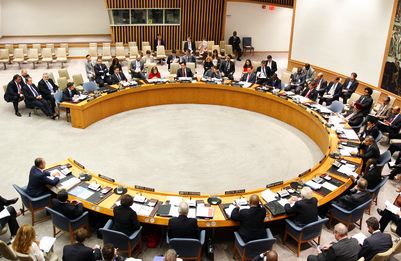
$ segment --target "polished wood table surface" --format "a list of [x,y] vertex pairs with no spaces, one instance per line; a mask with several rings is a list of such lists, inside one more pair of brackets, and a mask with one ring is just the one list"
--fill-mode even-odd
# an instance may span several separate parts
[[[318,145],[324,156],[319,163],[303,173],[294,173],[294,178],[270,188],[275,193],[288,186],[294,181],[305,182],[328,172],[335,160],[328,155],[338,150],[339,139],[335,131],[325,126],[326,121],[318,113],[291,101],[272,94],[257,91],[253,88],[242,88],[225,85],[197,82],[191,83],[147,84],[134,88],[129,88],[109,94],[105,94],[91,101],[83,101],[79,103],[62,103],[62,106],[70,108],[72,127],[84,128],[102,119],[121,112],[144,107],[167,104],[207,104],[227,106],[253,111],[275,118],[289,124],[303,132],[307,135]],[[51,165],[71,164],[72,173],[76,176],[84,172],[92,175],[92,180],[103,186],[109,186],[113,188],[122,185],[128,188],[128,193],[133,196],[139,193],[149,199],[156,199],[165,203],[167,196],[180,196],[189,199],[190,196],[180,195],[176,192],[152,192],[136,188],[132,185],[109,181],[100,177],[95,172],[83,168],[72,159],[68,159]],[[70,195],[71,200],[75,199],[82,202],[85,208],[111,216],[113,215],[113,208],[121,196],[113,193],[98,204],[93,204],[87,201],[78,199]],[[219,206],[212,206],[215,210],[213,219],[198,219],[198,226],[203,227],[220,227],[237,226],[238,223],[226,218]],[[314,192],[314,196],[318,199],[319,206],[327,203],[336,198],[352,185],[352,180],[334,173],[329,174],[344,183],[335,190],[325,196]],[[225,195],[223,191],[219,196],[223,203],[231,203],[236,199],[243,197],[248,198],[253,194],[261,195],[267,185],[261,180],[261,187],[241,193],[232,195]],[[147,217],[138,215],[139,222],[163,225],[167,225],[169,218],[156,216]],[[266,222],[282,219],[287,215],[273,216],[267,210]],[[361,160],[355,157],[342,157],[347,160],[360,165],[356,172],[360,172]],[[210,195],[202,195],[198,196],[191,196],[192,200],[202,200],[206,203]]]

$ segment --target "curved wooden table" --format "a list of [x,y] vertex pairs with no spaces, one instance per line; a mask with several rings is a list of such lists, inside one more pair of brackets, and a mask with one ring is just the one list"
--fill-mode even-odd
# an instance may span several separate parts
[[[256,112],[275,118],[289,124],[305,133],[317,144],[324,155],[321,161],[306,172],[299,178],[299,173],[294,173],[294,178],[276,186],[270,188],[274,193],[288,186],[293,181],[307,181],[328,172],[334,161],[328,154],[337,150],[339,140],[336,133],[324,125],[326,121],[317,113],[288,100],[279,97],[270,93],[264,93],[253,90],[223,85],[209,84],[198,82],[196,83],[174,83],[154,85],[143,85],[139,87],[126,89],[99,97],[89,102],[85,101],[78,103],[62,103],[63,107],[70,108],[72,127],[85,128],[97,121],[115,114],[133,109],[166,104],[207,104],[228,106]],[[153,198],[165,202],[167,196],[176,196],[187,197],[177,193],[153,192],[141,190],[125,184],[108,181],[99,177],[95,172],[81,168],[72,158],[54,165],[71,163],[73,173],[76,177],[83,172],[90,173],[95,181],[103,186],[115,187],[121,184],[128,188],[128,193],[132,195],[140,193],[149,199]],[[214,218],[209,220],[203,219],[198,219],[199,227],[220,227],[235,226],[239,223],[225,218],[219,206],[213,206],[215,210]],[[120,196],[113,194],[97,205],[78,199],[70,194],[70,199],[81,200],[86,208],[111,216],[113,215],[112,208]],[[352,183],[351,179],[331,173],[335,178],[345,183],[324,197],[314,191],[314,195],[318,200],[320,205],[326,204],[344,192]],[[244,193],[232,195],[217,195],[222,199],[222,203],[230,203],[240,197],[248,197],[253,194],[261,195],[265,188],[259,188]],[[140,222],[162,225],[168,225],[168,218],[156,216],[152,217],[138,216]],[[285,218],[286,215],[273,217],[268,211],[266,222]],[[207,204],[207,199],[210,195],[190,196],[196,200],[204,200]],[[360,165],[361,161],[359,158],[350,157],[346,159]],[[150,184],[139,184],[146,186]]]

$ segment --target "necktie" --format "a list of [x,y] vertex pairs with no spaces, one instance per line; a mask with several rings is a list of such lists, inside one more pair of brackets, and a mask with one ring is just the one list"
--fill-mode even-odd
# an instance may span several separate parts
[[393,123],[398,116],[400,114],[397,114],[397,116],[396,114],[390,122],[390,125]]
[[227,71],[231,70],[230,69],[230,62],[227,62]]
[[48,82],[50,81],[46,81],[46,83],[48,87],[48,88],[53,95],[54,91],[52,85]]
[[20,84],[17,84],[18,93],[21,94],[21,88]]
[[29,85],[30,89],[34,96],[35,97],[39,96],[38,95],[38,92],[32,87],[34,86]]
[[266,76],[266,72],[265,67],[262,67],[263,75],[264,76]]
[[120,74],[117,74],[117,77],[120,82],[121,80]]
[[186,77],[186,69],[183,69],[183,77]]
[[309,98],[309,96],[312,90],[309,90],[305,97],[308,98]]
[[246,82],[249,82],[250,75],[249,72],[247,78]]

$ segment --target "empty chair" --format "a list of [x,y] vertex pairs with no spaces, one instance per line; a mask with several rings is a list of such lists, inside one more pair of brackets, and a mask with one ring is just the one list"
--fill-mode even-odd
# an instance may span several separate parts
[[257,68],[261,66],[261,62],[259,61],[251,61],[253,66],[255,70],[255,72]]
[[135,46],[137,46],[137,44],[134,40],[134,42],[128,42],[128,46],[129,48]]
[[286,86],[288,86],[290,82],[290,79],[291,73],[286,71],[284,72],[282,72],[281,77],[281,82]]
[[266,252],[267,250],[271,250],[276,240],[273,236],[269,228],[267,228],[266,231],[267,237],[262,239],[255,240],[249,241],[245,243],[238,232],[234,232],[235,240],[234,246],[235,250],[234,256],[240,255],[241,260],[251,260],[260,254]]
[[212,51],[215,44],[214,41],[208,41],[208,50],[211,51]]
[[60,48],[65,48],[66,52],[66,56],[69,56],[69,48],[68,43],[61,43],[60,46]]
[[97,43],[89,43],[89,48],[92,47],[96,47],[97,49]]
[[28,53],[28,57],[27,62],[32,62],[33,66],[33,69],[35,69],[35,65],[39,60],[38,50],[36,49],[29,49]]
[[82,74],[74,74],[73,76],[72,74],[72,79],[74,83],[75,87],[78,91],[82,91],[84,90],[83,85],[84,81],[83,80]]
[[197,73],[195,67],[195,63],[193,62],[188,62],[187,64],[186,62],[186,66],[190,69],[191,69],[192,72],[195,76]]
[[9,50],[7,49],[0,49],[0,63],[3,63],[4,69],[5,71],[6,67],[6,64],[10,62]]
[[224,47],[225,53],[227,55],[233,55],[233,52],[232,45],[225,45],[225,49]]
[[111,48],[111,43],[103,43],[102,46],[103,48],[107,47],[105,48]]
[[[372,203],[373,203],[377,206],[378,195],[380,191],[380,189],[384,186],[387,181],[389,177],[390,176],[384,176],[383,178],[382,176],[382,181],[375,187],[371,189],[368,189],[368,190],[372,196]],[[370,205],[369,207],[369,215],[370,213]]]
[[362,223],[363,215],[365,211],[370,205],[372,201],[371,199],[352,210],[347,210],[338,206],[339,205],[333,204],[332,203],[332,207],[329,212],[328,215],[330,219],[329,223],[331,228],[331,225],[333,220],[337,220],[342,223],[348,227],[353,224],[356,224],[361,230],[362,228]]
[[50,201],[51,195],[50,193],[39,197],[33,197],[29,196],[26,192],[26,187],[20,187],[14,184],[13,185],[13,186],[20,196],[21,197],[22,205],[22,213],[24,214],[26,210],[25,209],[25,208],[31,212],[31,216],[32,226],[34,225],[35,221],[40,222],[48,219],[48,217],[43,218],[38,220],[35,220],[35,213],[39,211],[46,209],[44,208],[50,205]]
[[219,43],[220,51],[226,51],[224,50],[225,48],[226,42],[224,41],[220,41]]
[[112,230],[113,224],[113,220],[110,219],[105,225],[104,227],[99,229],[103,237],[103,243],[112,243],[114,247],[120,250],[124,250],[128,252],[128,258],[132,255],[134,249],[137,247],[139,248],[140,252],[142,252],[142,243],[141,239],[142,231],[142,226],[132,234],[129,236],[123,233],[118,231]]
[[88,82],[84,82],[83,85],[83,90],[88,93],[91,93],[98,89],[98,87],[94,81],[90,81]]
[[151,46],[147,45],[143,46],[142,47],[142,53],[145,54],[147,53],[145,52],[149,51],[147,50],[152,51],[151,48]]
[[245,54],[246,50],[249,50],[251,55],[253,52],[254,54],[254,47],[252,45],[252,38],[250,37],[243,37],[242,40],[243,48]]
[[28,55],[28,49],[27,44],[18,44],[18,48],[23,49],[23,52],[25,59]]
[[165,51],[165,47],[163,46],[157,46],[156,55],[156,59],[165,59],[167,57]]
[[20,70],[21,68],[21,63],[23,63],[25,59],[24,56],[23,49],[19,48],[15,48],[17,49],[14,49],[14,56],[13,61],[18,63]]
[[67,69],[59,69],[58,72],[59,77],[65,77],[67,80],[71,78],[70,77]]
[[61,63],[61,68],[64,68],[64,63],[67,62],[67,57],[65,48],[57,48],[56,51],[56,61]]
[[55,45],[52,43],[48,43],[47,45],[46,43],[46,48],[50,48],[51,50],[52,56],[54,57],[56,55],[55,50]]
[[143,41],[142,44],[142,48],[145,46],[150,46],[150,43],[147,41]]
[[13,44],[5,44],[5,49],[8,49],[9,51],[9,55],[11,59],[14,55],[14,48]]
[[124,46],[123,42],[116,42],[115,45],[115,47],[124,47]]
[[43,48],[42,51],[42,62],[46,62],[47,64],[47,69],[51,65],[49,64],[54,62],[52,53],[50,48]]
[[67,86],[68,80],[67,82],[67,78],[63,77],[61,77],[57,79],[57,85],[59,86],[60,90],[64,90]]
[[340,113],[342,112],[344,108],[344,104],[341,102],[337,101],[333,101],[328,107],[328,109],[334,112],[335,113]]
[[12,246],[8,246],[5,242],[0,240],[0,253],[2,257],[8,260],[18,260],[18,257],[17,257],[15,252],[14,251],[11,247]]
[[383,166],[387,163],[391,161],[391,155],[390,151],[386,150],[388,151],[386,151],[380,155],[379,160],[378,158],[377,165],[378,167],[382,167],[383,169]]
[[40,59],[41,57],[41,48],[42,50],[41,45],[40,43],[34,43],[36,44],[32,44],[32,49],[37,49],[38,51],[38,55]]
[[105,61],[110,61],[112,58],[111,51],[111,47],[109,46],[107,47],[103,46],[102,53],[102,59]]
[[320,244],[320,239],[323,226],[328,220],[327,217],[323,219],[319,217],[317,221],[311,223],[304,226],[299,226],[289,219],[285,219],[286,225],[283,242],[285,244],[288,236],[294,239],[297,243],[297,255],[299,258],[300,252],[301,244],[317,239],[318,239],[317,244]]
[[96,58],[98,57],[98,50],[96,46],[90,46],[88,52],[89,55]]
[[168,234],[167,232],[166,240],[168,245],[175,250],[180,258],[187,259],[195,259],[199,261],[201,260],[202,247],[203,247],[205,240],[205,230],[201,230],[199,239],[187,238],[169,238]]
[[174,78],[176,76],[177,72],[177,71],[179,68],[179,63],[171,63],[170,66],[170,76],[171,74]]
[[129,49],[129,58],[132,59],[136,59],[136,58],[139,54],[138,47],[136,46],[130,46]]
[[220,54],[220,46],[218,45],[214,45],[212,49],[212,51],[217,50],[219,56]]
[[115,55],[115,57],[119,59],[120,61],[124,61],[126,59],[125,50],[123,46],[116,46]]

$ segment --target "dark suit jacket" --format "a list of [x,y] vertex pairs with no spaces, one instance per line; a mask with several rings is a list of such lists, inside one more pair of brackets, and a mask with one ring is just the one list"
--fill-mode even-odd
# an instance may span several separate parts
[[197,224],[197,220],[193,218],[188,218],[187,216],[181,215],[180,216],[171,218],[169,219],[168,228],[168,232],[169,238],[190,238],[199,239],[199,237],[200,231]]
[[[16,82],[12,80],[8,83],[4,97],[5,101],[10,102],[19,97],[18,88]],[[20,82],[21,92],[23,86]]]
[[62,94],[62,101],[72,101],[73,96],[75,95],[79,95],[79,92],[75,89],[71,91],[71,95],[68,88],[65,88]]
[[129,207],[123,206],[118,206],[113,209],[114,217],[113,229],[121,232],[124,233],[129,236],[134,232],[140,228],[140,225],[137,219],[137,215],[135,211]]
[[[190,68],[186,67],[186,77],[193,77],[193,74]],[[182,68],[179,68],[177,71],[177,77],[184,77],[183,74]]]
[[208,77],[213,78],[222,79],[222,77],[219,71],[218,70],[215,74],[213,71],[213,69],[210,69],[204,73],[204,77]]
[[[33,107],[32,103],[37,100],[34,94],[28,86],[29,85],[24,85],[23,88],[23,93],[25,98],[25,102],[28,108]],[[39,91],[35,85],[33,84],[32,83],[32,88],[40,95]]]
[[107,66],[104,64],[95,64],[94,67],[95,75],[95,79],[96,81],[100,80],[102,76],[106,77],[106,74],[109,72]]
[[[253,72],[250,76],[250,78],[248,82],[253,83],[257,82],[256,81],[256,74],[254,73]],[[244,73],[241,78],[240,81],[244,81],[244,83],[247,79],[248,75],[248,73]]]
[[347,210],[352,210],[371,199],[371,194],[367,191],[365,191],[361,192],[359,191],[357,192],[345,195],[337,199],[336,205],[337,205]]
[[365,128],[363,132],[360,135],[361,140],[367,137],[368,136],[372,136],[375,140],[379,135],[379,130],[378,125],[373,126],[371,129],[369,129]]
[[238,207],[234,209],[231,214],[231,219],[235,221],[239,221],[240,223],[239,233],[244,241],[245,242],[258,239],[265,238],[266,236],[266,231],[265,227],[264,220],[266,216],[266,210],[262,207],[250,207],[252,208],[240,210]]
[[[316,101],[316,100],[318,96],[318,91],[315,89],[313,89],[309,95],[308,99],[309,98],[311,100]],[[301,95],[305,97],[306,97],[306,96],[308,93],[310,89],[309,88],[305,88],[302,93]]]
[[320,85],[320,89],[317,91],[321,92],[319,91],[325,92],[327,88],[327,82],[323,77],[321,80],[315,79],[317,86],[318,86],[320,81],[322,81]]
[[10,205],[15,203],[14,200],[8,200],[0,196],[0,211],[1,211],[6,207]]
[[[265,68],[266,76],[269,77],[273,74],[272,73],[270,67],[266,66],[264,66]],[[262,72],[262,66],[259,66],[256,71],[257,72]]]
[[[188,42],[187,40],[184,44],[184,51],[190,50],[189,49]],[[195,43],[194,41],[191,41],[191,45],[192,51],[195,51],[196,50]]]
[[297,201],[291,208],[290,204],[286,204],[284,207],[287,214],[292,216],[293,221],[299,225],[301,226],[306,225],[313,222],[318,220],[318,216],[317,199],[313,197],[310,199],[304,199]]
[[114,74],[114,70],[117,68],[121,69],[120,70],[120,73],[122,73],[122,67],[120,63],[115,65],[110,65],[109,70],[109,72],[111,75]]
[[[47,85],[43,79],[41,79],[38,83],[38,88],[40,93],[44,99],[49,100],[52,98],[51,93]],[[58,90],[58,86],[54,83],[52,79],[48,79],[48,81],[51,85],[53,87],[53,91],[56,92]]]
[[376,187],[382,180],[382,178],[381,174],[382,168],[380,167],[374,166],[374,168],[373,165],[369,169],[363,176],[367,181],[368,183],[368,189],[372,189]]
[[46,186],[47,185],[55,186],[59,181],[59,178],[55,177],[53,180],[49,178],[50,174],[46,171],[42,171],[36,167],[34,166],[30,169],[29,180],[26,191],[29,195],[33,197],[37,197],[42,195],[48,193],[49,191]]
[[52,201],[52,209],[62,214],[67,217],[67,218],[72,220],[73,219],[77,218],[82,215],[84,211],[81,203],[75,205],[68,202],[62,202],[55,198],[53,198]]
[[[120,81],[117,76],[116,74],[112,74],[110,78],[111,78],[111,83],[114,84],[118,84]],[[120,72],[119,74],[120,74],[121,81],[127,81],[127,79],[124,73]]]
[[379,231],[378,231],[376,232],[375,232],[369,237],[365,239],[358,255],[358,258],[364,257],[366,261],[370,260],[378,253],[384,252],[391,248],[393,244],[391,236],[388,234],[383,233]]
[[394,117],[397,117],[394,120],[393,119],[393,116],[389,117],[387,120],[391,122],[392,120],[394,121],[388,126],[395,130],[399,130],[401,127],[401,115],[399,114],[395,115]]
[[170,65],[176,58],[177,60],[178,63],[180,61],[180,57],[176,55],[174,58],[173,55],[169,55],[167,59],[168,68],[170,69]]
[[267,82],[268,87],[269,86],[273,86],[272,87],[281,89],[281,81],[278,77],[276,80],[273,80],[273,78],[269,78]]
[[353,238],[344,238],[333,244],[329,249],[318,255],[316,260],[323,261],[357,261],[360,248],[359,244],[357,240]]
[[[334,100],[339,100],[339,98],[341,95],[342,91],[342,87],[341,83],[338,83],[334,92],[333,99]],[[325,94],[328,94],[334,83],[335,82],[330,82],[326,89]]]
[[220,71],[226,76],[234,74],[235,70],[235,66],[234,62],[230,61],[230,67],[228,71],[228,66],[227,61],[223,61],[220,66]]
[[271,77],[277,70],[277,65],[276,61],[272,60],[271,64],[271,68],[270,72],[272,74],[268,76]]
[[87,247],[81,243],[76,243],[69,245],[65,245],[63,249],[63,255],[62,260],[65,261],[95,261],[101,259],[101,254],[99,249],[94,250],[91,248]]
[[[351,126],[358,126],[363,122],[364,118],[364,113],[361,111],[360,111],[355,114],[348,120],[348,124]],[[352,113],[351,110],[350,112]]]
[[347,78],[344,83],[343,86],[345,91],[346,89],[348,94],[349,93],[351,94],[356,91],[357,88],[359,83],[358,80],[354,80],[351,85],[349,89],[347,90],[348,83],[349,83],[351,79],[349,78]]
[[[156,51],[158,43],[158,39],[156,38],[154,41],[154,50]],[[162,46],[166,46],[165,43],[165,42],[162,38],[161,40],[161,44]]]
[[378,159],[380,156],[380,151],[377,144],[375,143],[374,143],[370,146],[367,148],[362,142],[361,145],[360,144],[359,149],[364,151],[365,152],[361,155],[360,155],[362,159],[366,162],[367,160],[372,158],[374,159]]
[[290,76],[291,79],[290,84],[293,85],[301,86],[304,85],[304,84],[306,80],[306,75],[302,73],[300,74],[299,74],[296,72],[294,73]]
[[371,109],[373,102],[373,100],[371,96],[367,95],[363,95],[359,97],[359,99],[354,103],[358,103],[362,107],[361,109],[365,116],[368,115]]

